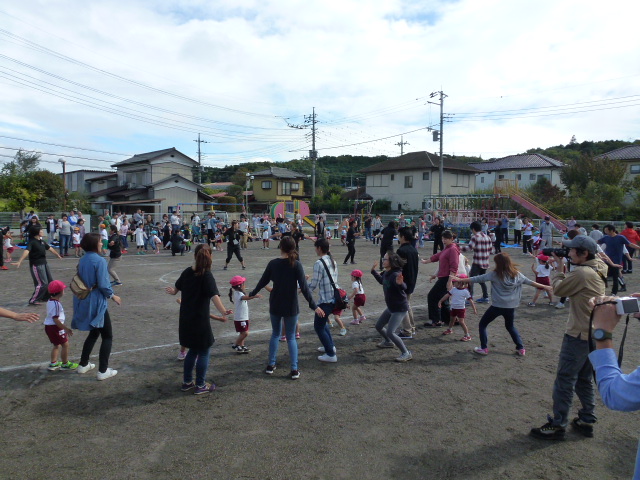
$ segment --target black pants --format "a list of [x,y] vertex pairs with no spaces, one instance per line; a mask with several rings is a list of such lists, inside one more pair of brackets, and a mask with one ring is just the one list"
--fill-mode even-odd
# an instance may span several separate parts
[[617,295],[619,286],[619,281],[618,283],[619,275],[619,268],[617,267],[613,267],[609,265],[608,268],[607,277],[611,277],[612,279],[612,295]]
[[531,235],[527,235],[525,234],[522,239],[522,243],[523,251],[524,254],[529,253],[533,253],[532,250],[532,246]]
[[448,292],[447,287],[447,283],[449,278],[448,276],[439,278],[431,289],[428,294],[428,317],[433,322],[445,322],[447,325],[450,319],[450,311],[449,302],[447,301],[442,304],[442,308],[438,308],[438,303],[444,295]]
[[344,264],[348,263],[349,258],[351,259],[351,263],[355,263],[354,259],[356,250],[355,251],[355,246],[353,242],[347,244],[348,252],[344,260]]
[[442,237],[434,237],[433,244],[433,253],[434,255],[438,252],[438,248],[440,250],[444,250],[444,245],[442,239]]
[[89,358],[98,337],[102,338],[99,354],[99,372],[104,373],[107,369],[112,346],[112,327],[110,319],[109,312],[105,310],[104,319],[104,323],[102,328],[92,328],[84,343],[81,356],[80,365],[85,367],[89,362]]
[[[625,271],[629,273],[632,273],[633,267],[632,261],[630,260],[625,256],[623,256],[623,271]],[[630,247],[626,247],[629,252],[629,256],[633,258],[634,257],[635,249],[634,249]]]
[[380,261],[379,266],[382,270],[382,260],[385,254],[389,253],[393,253],[394,250],[392,244],[391,246],[385,245],[381,245],[380,248]]
[[[471,277],[485,274],[487,269],[481,268],[477,263],[472,263],[472,265],[469,273],[469,277]],[[488,293],[486,284],[487,283],[483,282],[479,284],[482,290],[482,298],[488,298]],[[474,283],[469,283],[469,288],[472,298],[473,298]]]
[[240,251],[240,247],[237,245],[233,245],[233,246],[227,249],[227,257],[225,262],[226,264],[230,263],[231,260],[234,254],[241,263],[243,262],[243,258]]
[[501,230],[503,241],[506,244],[510,243],[509,242],[508,228],[501,228]]
[[518,244],[520,243],[522,238],[522,234],[521,230],[514,230],[514,244]]

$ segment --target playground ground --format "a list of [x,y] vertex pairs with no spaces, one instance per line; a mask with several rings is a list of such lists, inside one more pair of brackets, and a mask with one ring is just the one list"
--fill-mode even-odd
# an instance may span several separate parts
[[[527,347],[527,357],[519,357],[499,320],[491,325],[488,357],[474,355],[479,316],[470,315],[473,342],[459,342],[460,332],[444,337],[439,330],[420,328],[415,339],[406,341],[415,358],[406,364],[394,363],[395,351],[376,349],[379,337],[371,325],[384,307],[380,286],[366,273],[378,255],[378,248],[358,240],[356,261],[365,274],[368,321],[337,338],[338,364],[322,364],[316,360],[318,341],[312,327],[312,313],[301,301],[300,380],[289,380],[286,347],[281,343],[278,368],[273,377],[262,373],[266,364],[269,330],[266,299],[250,301],[251,322],[250,355],[237,355],[229,348],[234,335],[232,324],[213,323],[216,340],[208,376],[219,386],[216,392],[200,397],[180,392],[181,365],[177,358],[177,303],[163,291],[192,260],[168,255],[126,256],[120,266],[122,306],[110,305],[114,334],[111,366],[119,371],[117,377],[98,383],[94,374],[46,371],[50,347],[41,325],[0,320],[0,477],[16,479],[82,478],[137,479],[157,478],[284,479],[619,479],[631,478],[638,440],[638,415],[607,411],[598,398],[596,438],[586,439],[569,429],[566,442],[549,443],[528,437],[529,428],[542,425],[551,409],[551,391],[567,310],[525,306],[534,291],[527,288],[516,322]],[[244,252],[249,267],[243,272],[234,259],[228,271],[222,272],[223,253],[214,254],[214,275],[225,296],[230,276],[244,274],[251,288],[277,250],[261,250],[255,243]],[[33,286],[26,267],[0,272],[0,305],[22,311]],[[419,327],[426,321],[426,294],[434,265],[421,265],[414,305]],[[640,363],[640,324],[630,323],[623,370],[630,371]],[[48,260],[54,277],[68,281],[75,272],[76,259]],[[315,257],[310,241],[302,244],[302,262],[309,273]],[[86,333],[78,331],[71,341],[72,358],[77,361]],[[514,256],[530,276],[530,260],[513,248]],[[637,274],[628,276],[630,291],[640,290]],[[345,286],[350,267],[340,265],[340,282]],[[72,315],[72,300],[69,294],[62,299],[68,316]],[[340,261],[347,250],[337,244],[331,248]]]

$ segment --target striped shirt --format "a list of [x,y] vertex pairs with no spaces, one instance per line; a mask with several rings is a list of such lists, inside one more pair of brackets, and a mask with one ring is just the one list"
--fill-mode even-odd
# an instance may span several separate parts
[[338,274],[337,267],[329,255],[325,255],[315,262],[313,269],[313,276],[309,286],[310,291],[312,291],[317,287],[319,287],[319,300],[318,304],[329,303],[334,303],[335,301],[333,288],[322,261],[326,264],[331,274],[333,281],[337,288],[339,288],[337,282]]
[[477,264],[481,269],[489,269],[489,258],[492,251],[493,245],[490,237],[483,232],[476,232],[471,238],[468,244],[460,247],[460,250],[464,252],[466,251],[473,250],[472,264]]

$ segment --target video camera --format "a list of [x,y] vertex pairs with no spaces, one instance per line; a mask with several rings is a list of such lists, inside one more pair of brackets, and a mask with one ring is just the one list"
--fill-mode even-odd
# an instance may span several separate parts
[[550,256],[554,254],[559,257],[562,258],[568,257],[569,251],[571,249],[564,247],[560,247],[562,248],[544,248],[542,249],[542,253],[547,256]]

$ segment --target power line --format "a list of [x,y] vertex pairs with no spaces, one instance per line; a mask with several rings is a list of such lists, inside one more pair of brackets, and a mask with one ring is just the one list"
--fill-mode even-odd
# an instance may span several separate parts
[[0,135],[0,138],[4,138],[8,139],[21,141],[25,142],[36,143],[46,145],[55,146],[74,149],[88,151],[97,153],[101,153],[113,155],[128,156],[132,156],[132,154],[126,153],[120,153],[89,149],[87,148],[64,145],[52,143],[43,142],[39,141],[20,138],[13,137],[2,135]]

